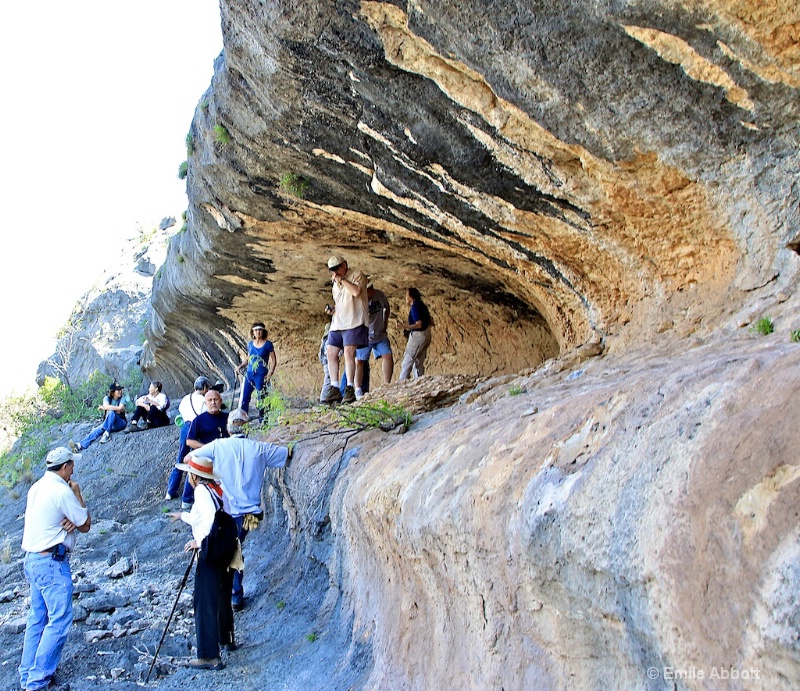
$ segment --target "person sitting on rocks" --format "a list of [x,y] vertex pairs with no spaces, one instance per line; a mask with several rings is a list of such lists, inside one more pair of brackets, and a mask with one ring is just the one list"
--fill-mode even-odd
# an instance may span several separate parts
[[[221,394],[212,388],[205,395],[205,403],[206,411],[197,416],[192,422],[186,438],[186,444],[189,449],[187,456],[196,450],[217,439],[230,436],[227,428],[229,415],[221,410],[222,402]],[[193,491],[189,485],[189,489],[185,487],[182,499],[182,508],[186,510],[190,509],[194,501]]]
[[76,453],[88,447],[99,438],[101,443],[109,442],[111,433],[125,429],[126,423],[126,411],[125,406],[121,399],[124,387],[119,385],[115,382],[109,388],[108,395],[104,397],[102,404],[98,406],[98,410],[106,412],[102,424],[95,428],[83,439],[77,443],[70,441],[69,445],[72,452]]
[[167,413],[170,403],[169,399],[162,390],[162,382],[155,380],[150,383],[148,393],[136,399],[136,409],[126,429],[126,433],[136,431],[140,429],[138,425],[140,419],[145,419],[145,424],[142,430],[170,425],[170,421]]

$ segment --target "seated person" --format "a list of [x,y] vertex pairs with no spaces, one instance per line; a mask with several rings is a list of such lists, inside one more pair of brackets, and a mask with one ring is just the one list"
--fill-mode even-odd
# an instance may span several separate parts
[[75,453],[87,448],[100,437],[101,444],[110,441],[110,434],[125,429],[126,421],[126,411],[125,406],[121,399],[124,387],[115,383],[109,387],[108,395],[104,397],[102,404],[98,406],[98,410],[105,412],[103,423],[94,429],[82,440],[78,443],[71,441],[69,443],[70,449]]
[[170,403],[169,399],[162,391],[162,385],[160,381],[155,380],[150,383],[148,394],[140,397],[136,400],[136,409],[125,431],[130,432],[138,430],[138,421],[142,419],[146,420],[145,429],[169,425],[170,421],[167,413]]

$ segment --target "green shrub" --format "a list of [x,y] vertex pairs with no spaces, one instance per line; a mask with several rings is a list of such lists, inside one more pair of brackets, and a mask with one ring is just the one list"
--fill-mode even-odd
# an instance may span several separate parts
[[284,173],[281,177],[279,183],[280,189],[286,193],[298,198],[303,199],[309,186],[309,181],[304,177],[294,173]]
[[185,262],[185,260],[183,256],[182,255],[178,255],[177,260],[179,264],[181,264]]
[[36,395],[26,395],[8,398],[0,403],[0,420],[9,437],[18,439],[13,449],[8,450],[0,456],[0,482],[12,486],[21,478],[30,474],[32,468],[40,467],[44,457],[50,448],[53,428],[65,423],[98,418],[97,408],[111,383],[108,376],[95,371],[86,381],[75,387],[69,387],[59,379],[48,377]]
[[791,330],[790,338],[792,342],[800,342],[800,330],[793,330],[792,332]]
[[207,113],[210,106],[210,102],[205,99],[200,102],[200,106],[201,110],[205,113]]
[[178,172],[178,178],[182,180],[188,176],[188,161],[185,161],[180,164]]
[[765,336],[774,332],[774,326],[772,318],[767,316],[760,319],[750,328],[750,331]]
[[308,642],[314,642],[318,639],[318,635],[314,632],[307,634],[305,637]]
[[230,134],[228,130],[225,126],[221,124],[216,124],[213,129],[214,133],[214,140],[221,146],[225,146],[230,142],[231,138]]
[[187,157],[191,157],[195,150],[194,145],[194,138],[191,131],[187,133],[185,140],[186,147]]
[[525,389],[518,385],[513,385],[509,387],[508,394],[511,396],[517,396],[525,393]]

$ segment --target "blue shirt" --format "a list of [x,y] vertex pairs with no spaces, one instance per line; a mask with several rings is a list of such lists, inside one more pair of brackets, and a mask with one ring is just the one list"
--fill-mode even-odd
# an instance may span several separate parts
[[249,439],[240,434],[226,439],[219,439],[191,453],[192,457],[209,459],[213,461],[214,472],[221,476],[224,494],[230,502],[230,513],[234,516],[260,512],[261,488],[264,480],[265,472],[268,467],[284,467],[288,457],[288,451],[286,447]]
[[210,412],[204,412],[197,416],[192,422],[187,436],[187,440],[193,440],[205,445],[217,439],[229,436],[227,428],[228,413],[222,412],[212,416]]
[[274,347],[271,341],[267,340],[261,348],[257,348],[251,340],[248,345],[248,365],[247,370],[248,374],[255,376],[266,375],[268,370],[268,364],[269,354],[274,351]]
[[427,329],[430,325],[430,314],[425,304],[420,301],[414,301],[410,308],[408,321],[409,325],[415,324],[417,321],[421,321],[421,330]]

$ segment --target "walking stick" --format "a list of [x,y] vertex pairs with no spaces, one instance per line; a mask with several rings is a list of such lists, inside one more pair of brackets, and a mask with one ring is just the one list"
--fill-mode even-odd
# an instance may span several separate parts
[[152,662],[145,680],[145,684],[149,683],[149,678],[157,659],[157,656],[163,643],[165,637],[178,603],[180,596],[188,578],[191,568],[198,550],[192,550],[192,554],[191,558],[179,587],[177,597],[170,613],[160,640],[155,652]]
[[234,378],[233,395],[231,401],[231,410],[235,410],[238,406],[236,402],[236,391],[238,384],[239,373],[234,367]]

